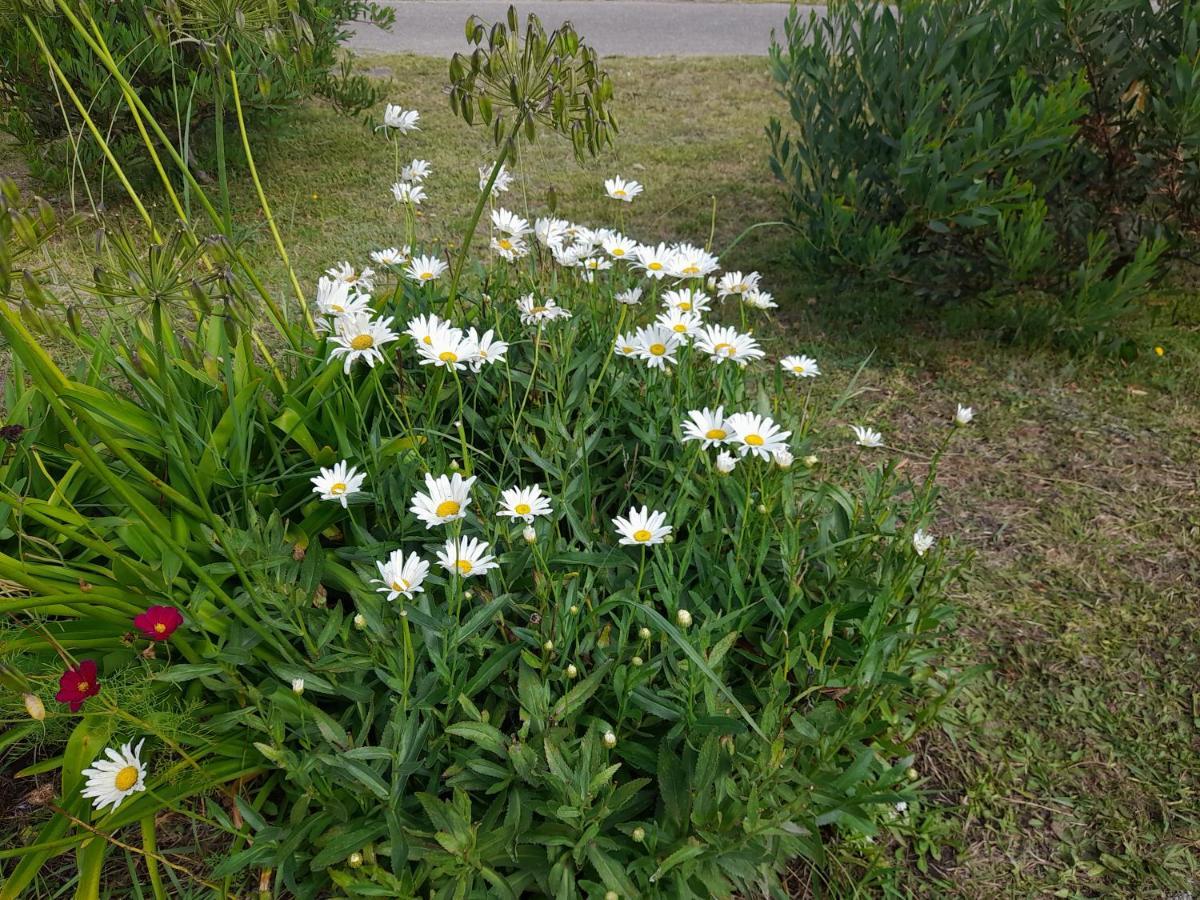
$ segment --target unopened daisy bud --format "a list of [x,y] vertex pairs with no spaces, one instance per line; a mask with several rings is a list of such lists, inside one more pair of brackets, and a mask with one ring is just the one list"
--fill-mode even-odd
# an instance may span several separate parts
[[604,900],[620,900],[618,893],[611,890],[606,892],[604,896]]
[[651,630],[647,627],[644,626],[639,629],[639,637],[643,640],[648,640],[651,638],[652,634]]
[[537,540],[536,530],[531,526],[528,525],[523,528],[522,535],[523,539],[529,544],[534,544]]
[[400,612],[401,619],[402,618],[407,618],[408,616],[407,609],[402,608]]
[[664,544],[670,544],[674,542],[674,535],[669,533],[662,538]]
[[469,589],[465,590],[463,595],[466,600],[470,600],[473,599],[474,595],[473,591]]
[[774,462],[781,468],[786,470],[790,468],[794,461],[794,455],[784,447],[775,451],[773,455]]
[[614,732],[610,731],[606,731],[603,736],[603,742],[606,747],[610,749],[616,746],[617,738]]
[[906,771],[907,777],[911,780],[916,780],[919,776],[918,772],[915,768],[911,767]]
[[299,695],[303,694],[305,687],[305,683],[303,678],[294,678],[291,682],[291,688],[294,694]]
[[641,656],[633,656],[631,660],[631,664],[635,667],[639,667],[643,665],[644,661]]
[[634,841],[640,843],[644,841],[646,835],[644,827],[638,826],[632,830],[631,836]]
[[679,626],[686,629],[692,624],[692,614],[686,609],[679,609],[676,614],[676,621]]
[[806,466],[811,468],[816,466],[819,462],[819,458],[815,455],[810,454],[804,457],[803,461]]
[[[456,471],[460,470],[460,463],[456,460],[451,460],[450,465],[451,470]],[[456,427],[461,423],[455,422]]]
[[367,623],[364,615],[360,613],[354,616],[353,623],[356,629],[361,630],[365,629]]
[[765,504],[760,503],[757,508],[758,514],[766,514],[768,510]]
[[23,698],[25,707],[28,714],[31,718],[37,721],[42,721],[45,717],[45,709],[42,700],[36,695],[32,693],[26,693]]
[[578,671],[577,667],[573,664],[569,664],[566,668],[566,673],[569,678],[573,679],[578,676]]
[[352,868],[358,868],[362,866],[363,862],[363,857],[361,853],[356,851],[351,854],[348,859],[348,865]]
[[543,643],[543,648],[546,652],[550,652],[554,650],[554,644],[552,640],[548,640]]
[[572,615],[577,615],[579,612],[579,607],[576,605],[571,605],[569,608],[569,613]]

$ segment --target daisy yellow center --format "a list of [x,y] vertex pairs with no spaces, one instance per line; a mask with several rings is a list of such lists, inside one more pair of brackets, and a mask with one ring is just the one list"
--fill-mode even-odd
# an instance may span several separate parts
[[764,440],[759,434],[750,434],[745,436],[744,440],[746,444],[753,446],[761,446],[764,444]]
[[611,255],[618,257],[625,256],[625,250],[618,247],[611,250]]
[[650,263],[647,268],[653,271],[659,271],[664,268],[662,263],[656,261]]
[[463,575],[468,575],[473,569],[473,564],[467,560],[458,560],[455,565]]
[[432,341],[431,336],[427,335],[421,338],[422,342],[427,345],[431,345]]
[[154,624],[153,629],[157,634],[162,634],[166,632],[166,625],[161,622]]
[[122,791],[128,791],[136,784],[138,776],[138,771],[136,767],[132,766],[126,766],[117,772],[114,783],[117,790]]
[[793,371],[799,374],[803,373],[805,371],[805,367],[801,365],[797,365],[793,367]]
[[347,490],[347,484],[343,482],[336,482],[330,486],[329,493],[333,495],[343,495]]
[[437,516],[442,517],[446,517],[456,515],[460,510],[461,506],[456,500],[445,500],[438,505],[435,511]]
[[507,238],[503,238],[498,241],[500,248],[504,250],[511,250],[513,245]]
[[642,542],[646,542],[650,540],[652,536],[651,531],[644,529],[640,529],[635,531],[632,536],[635,541]]
[[332,311],[338,314],[345,312],[345,307],[335,303],[332,307]]
[[547,312],[547,307],[539,305],[532,307],[531,312],[533,314],[541,314]]
[[420,273],[420,280],[431,280],[434,276],[431,271],[427,271]]
[[456,354],[450,351],[444,351],[439,355],[439,359],[444,362],[448,362],[452,363],[457,361],[458,358]]
[[408,590],[409,584],[406,580],[401,579],[392,582],[390,586],[393,591],[400,592]]
[[666,351],[665,345],[660,343],[655,343],[650,345],[649,350],[652,355],[659,356],[664,355]]
[[514,506],[515,512],[521,515],[528,515],[531,511],[531,506],[526,503],[519,503]]
[[727,433],[725,430],[718,428],[712,428],[705,433],[706,439],[713,440],[723,440],[727,437]]
[[686,274],[695,274],[699,272],[699,268],[695,265],[689,265],[684,267],[682,271]]
[[685,312],[691,311],[693,305],[689,302],[682,302],[678,304],[678,309]]
[[673,330],[678,333],[682,333],[686,332],[687,328],[686,324],[682,323],[677,323],[673,326]]
[[726,355],[731,355],[734,350],[733,345],[724,342],[714,345],[714,352],[718,353],[722,353]]
[[612,192],[614,197],[623,197],[627,196],[627,192],[622,189],[616,189]]
[[353,338],[351,342],[352,349],[358,351],[369,349],[374,346],[374,338],[368,334],[360,334]]

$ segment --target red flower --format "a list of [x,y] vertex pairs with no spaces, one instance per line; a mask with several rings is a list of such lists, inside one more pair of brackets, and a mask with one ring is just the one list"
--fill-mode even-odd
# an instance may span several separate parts
[[56,695],[56,700],[69,704],[71,712],[77,712],[86,699],[99,693],[99,686],[97,676],[97,664],[91,660],[84,660],[75,668],[66,670],[60,677],[60,688]]
[[151,606],[144,613],[140,614],[133,619],[133,623],[143,634],[146,638],[157,641],[167,640],[183,621],[182,614],[173,606]]

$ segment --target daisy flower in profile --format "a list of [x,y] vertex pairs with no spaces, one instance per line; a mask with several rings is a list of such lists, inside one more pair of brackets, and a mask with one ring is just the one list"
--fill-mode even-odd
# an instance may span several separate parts
[[428,197],[422,185],[405,182],[397,182],[392,185],[392,192],[397,202],[409,204],[416,206],[421,204]]
[[739,271],[725,273],[719,280],[716,285],[718,297],[723,299],[728,296],[741,295],[756,288],[760,278],[758,272],[751,272],[745,275]]
[[601,241],[601,245],[606,253],[614,259],[621,260],[633,257],[636,253],[638,243],[629,238],[615,233],[605,236]]
[[793,465],[795,457],[793,453],[785,447],[777,450],[772,454],[773,462],[782,469],[788,469]]
[[689,244],[683,244],[678,247],[671,261],[669,273],[672,277],[680,279],[695,278],[702,278],[717,269],[719,262],[717,258],[701,248],[695,247]]
[[614,352],[619,355],[626,357],[636,357],[638,354],[638,339],[636,335],[625,333],[617,336],[614,342]]
[[715,411],[708,408],[690,411],[687,419],[680,424],[683,434],[683,441],[699,440],[703,449],[719,446],[729,440],[730,432],[724,417],[723,407],[718,406]]
[[781,368],[799,378],[812,378],[821,374],[816,360],[804,355],[793,355],[782,358],[779,363]]
[[433,341],[433,335],[437,332],[453,328],[450,322],[442,319],[435,314],[419,315],[409,320],[405,333],[412,337],[414,341],[421,344],[430,345]]
[[619,176],[608,179],[604,182],[605,191],[610,198],[629,203],[639,194],[643,191],[643,186],[636,181],[626,181]]
[[321,468],[319,476],[314,476],[310,480],[313,485],[313,492],[318,494],[321,500],[340,502],[343,508],[347,508],[349,498],[360,491],[365,481],[366,475],[358,472],[357,467],[349,466],[347,461],[341,460],[331,468]]
[[401,181],[420,184],[428,177],[431,172],[431,165],[427,160],[414,159],[409,163],[401,168]]
[[[490,196],[496,197],[510,189],[513,178],[506,165],[502,164],[492,185]],[[485,191],[495,163],[479,166],[479,191]]]
[[676,309],[671,309],[657,315],[656,324],[673,332],[685,341],[691,338],[700,328],[702,324],[701,316],[694,312],[687,312]]
[[657,280],[667,275],[674,255],[673,251],[663,242],[655,246],[641,245],[637,248],[635,265],[644,271],[647,277]]
[[473,347],[474,351],[470,358],[469,363],[473,371],[478,372],[484,365],[493,363],[503,360],[509,348],[509,343],[495,339],[494,330],[490,329],[481,336],[473,326],[468,330],[467,340]]
[[665,308],[702,314],[710,309],[710,299],[703,291],[691,288],[684,288],[665,291],[662,296],[662,303]]
[[394,130],[401,134],[405,134],[419,129],[418,123],[420,115],[416,110],[404,110],[401,106],[388,103],[385,108],[382,127]]
[[753,289],[747,291],[742,294],[742,301],[747,305],[757,309],[764,310],[778,308],[778,304],[774,302],[772,294],[753,287]]
[[100,759],[80,774],[86,780],[80,795],[91,800],[93,808],[98,811],[108,807],[114,810],[131,795],[145,790],[146,768],[140,757],[144,739],[133,748],[131,741],[124,744],[117,750],[110,747],[105,750],[106,759]]
[[411,247],[405,246],[401,248],[392,247],[374,251],[369,254],[371,259],[379,265],[390,266],[400,266],[407,262],[411,254]]
[[974,412],[973,408],[958,404],[954,418],[955,425],[966,425],[972,422],[974,417]]
[[641,287],[634,287],[627,290],[616,293],[614,298],[619,303],[627,305],[637,305],[640,301],[643,293]]
[[584,259],[582,262],[584,269],[591,273],[609,270],[613,267],[611,261],[602,257],[591,256]]
[[918,528],[912,536],[912,543],[914,550],[920,558],[922,557],[934,546],[936,539],[934,535]]
[[561,246],[566,239],[569,222],[561,219],[541,217],[536,220],[534,226],[534,234],[539,243],[546,247],[551,248]]
[[429,563],[413,553],[406,556],[403,550],[398,549],[391,552],[387,560],[375,562],[380,575],[378,579],[372,579],[371,583],[381,585],[376,592],[387,594],[386,600],[393,601],[402,596],[411,601],[414,593],[423,591],[422,584],[429,571]]
[[348,374],[356,360],[363,359],[372,369],[376,362],[382,362],[384,358],[380,348],[399,338],[398,334],[390,330],[392,317],[373,319],[368,312],[358,312],[341,316],[335,320],[333,334],[330,339],[334,345],[329,356],[332,360],[344,355],[344,373]]
[[762,358],[765,354],[751,335],[739,333],[732,326],[707,325],[700,328],[695,339],[695,346],[719,363],[728,359],[743,367],[751,361]]
[[374,271],[368,267],[364,267],[361,272],[356,270],[349,262],[344,261],[327,269],[326,274],[331,279],[344,283],[353,291],[357,293],[368,293],[374,288]]
[[461,537],[457,539],[448,539],[445,543],[443,549],[437,553],[438,562],[447,572],[465,577],[481,575],[492,569],[498,568],[499,564],[495,561],[495,557],[487,553],[490,545],[486,542],[473,538]]
[[752,454],[768,461],[778,450],[787,449],[786,442],[791,435],[791,431],[783,431],[771,418],[753,413],[738,413],[729,417],[726,421],[727,426],[732,433],[731,441],[737,444],[737,451],[742,457]]
[[568,310],[557,306],[556,302],[552,297],[539,300],[532,293],[519,298],[518,305],[522,323],[528,325],[534,325],[561,318],[570,318],[572,313]]
[[431,474],[425,474],[426,492],[419,492],[414,495],[410,509],[428,528],[466,517],[466,507],[470,505],[471,500],[469,492],[477,477],[471,476],[465,479],[457,472],[450,476],[442,475],[435,479]]
[[411,259],[404,273],[410,280],[425,283],[435,280],[447,271],[448,267],[441,259],[435,256],[418,256]]
[[361,293],[352,294],[350,285],[343,281],[322,276],[318,282],[316,301],[317,310],[323,315],[334,318],[355,313],[371,313],[369,295]]
[[588,256],[590,251],[587,247],[573,244],[569,246],[559,245],[552,245],[551,250],[557,263],[564,267],[570,268],[579,266],[584,258]]
[[503,208],[492,210],[491,217],[493,227],[498,231],[516,238],[520,238],[529,234],[532,230],[526,220]]
[[856,439],[856,443],[860,446],[868,448],[879,448],[883,446],[883,438],[881,433],[867,426],[852,425],[851,428],[855,435]]
[[427,343],[423,340],[417,344],[421,365],[431,365],[456,370],[464,370],[476,356],[476,347],[460,328],[439,328],[429,336],[431,340]]
[[619,516],[611,520],[620,537],[619,543],[623,545],[653,545],[663,543],[665,538],[671,534],[672,527],[664,524],[667,513],[659,511],[650,512],[644,505],[640,510],[631,506],[627,517]]
[[681,339],[677,333],[660,325],[653,325],[640,329],[636,332],[637,356],[644,360],[650,368],[665,368],[667,363],[674,365],[676,361],[674,354],[680,345]]
[[734,471],[738,461],[737,457],[725,451],[721,451],[717,456],[715,462],[715,466],[719,473],[724,474],[728,474]]
[[513,520],[520,519],[528,524],[533,522],[534,517],[549,515],[552,510],[550,499],[542,493],[539,485],[535,484],[528,488],[515,487],[502,491],[502,505],[497,513],[498,517],[508,517]]

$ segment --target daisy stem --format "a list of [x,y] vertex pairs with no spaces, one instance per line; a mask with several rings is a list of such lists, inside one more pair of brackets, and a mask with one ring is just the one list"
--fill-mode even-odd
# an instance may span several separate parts
[[596,393],[602,382],[608,366],[615,352],[616,340],[620,336],[628,309],[627,305],[621,304],[618,321],[613,339],[610,343],[605,359],[589,394],[588,406],[590,407],[595,398]]
[[463,419],[464,402],[461,379],[456,368],[451,368],[454,377],[458,399],[458,411],[455,424],[457,429],[463,460],[464,471],[467,476],[472,475],[472,462],[465,434],[465,429]]
[[155,816],[151,814],[140,819],[140,825],[142,837],[142,847],[148,873],[155,900],[166,900],[166,893],[164,889],[157,859]]

